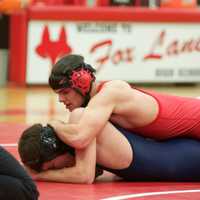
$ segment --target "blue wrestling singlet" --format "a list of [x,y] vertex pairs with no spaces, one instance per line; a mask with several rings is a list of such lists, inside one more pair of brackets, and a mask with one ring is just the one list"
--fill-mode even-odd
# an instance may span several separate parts
[[192,139],[181,138],[164,141],[159,142],[151,139],[141,137],[122,128],[116,127],[127,139],[132,147],[133,153],[133,160],[128,168],[119,170],[102,167],[104,169],[111,172],[128,181],[200,181],[200,141]]

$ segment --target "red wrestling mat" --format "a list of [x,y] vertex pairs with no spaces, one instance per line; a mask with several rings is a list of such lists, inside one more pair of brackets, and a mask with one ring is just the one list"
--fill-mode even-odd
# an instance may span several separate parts
[[[50,183],[46,182],[37,182],[37,185],[40,192],[40,200],[59,200],[57,199],[65,200],[63,199],[70,200],[120,200],[125,199],[148,200],[200,200],[200,183],[179,183],[161,182],[163,183],[155,182],[120,182],[122,181],[108,182],[108,181],[112,180],[112,176],[106,172],[96,183],[91,185],[73,184]],[[22,131],[27,126],[23,124],[4,123],[0,123],[0,128],[1,132],[0,137],[0,143],[10,152],[19,160],[16,143]]]

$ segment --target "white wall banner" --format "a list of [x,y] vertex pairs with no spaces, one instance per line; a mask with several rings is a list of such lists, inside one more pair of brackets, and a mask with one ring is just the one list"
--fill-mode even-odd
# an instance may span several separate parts
[[132,83],[159,82],[200,82],[200,24],[196,23],[144,23],[124,22],[120,23],[108,22],[94,22],[90,21],[86,22],[36,21],[29,21],[27,48],[27,67],[26,82],[30,84],[46,84],[48,81],[48,77],[53,63],[62,56],[66,54],[82,54],[85,58],[85,62],[90,64],[97,69],[97,79],[102,80],[121,79]]

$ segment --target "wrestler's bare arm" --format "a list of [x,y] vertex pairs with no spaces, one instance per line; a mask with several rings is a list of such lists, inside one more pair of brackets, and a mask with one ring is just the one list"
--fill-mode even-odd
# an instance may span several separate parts
[[[84,148],[95,138],[105,125],[109,119],[114,110],[118,103],[120,95],[121,90],[118,88],[114,87],[110,87],[110,88],[103,90],[105,91],[100,92],[91,99],[87,107],[85,108],[81,118],[80,118],[79,122],[75,123],[63,124],[59,123],[55,124],[56,123],[51,123],[51,124],[55,129],[58,136],[62,141],[74,147],[75,148]],[[126,85],[122,87],[126,88],[128,86]]]
[[93,183],[93,182],[95,178],[96,156],[96,139],[94,139],[85,149],[77,150],[76,151],[76,162],[75,166],[61,169],[51,170],[46,171],[36,174],[34,177],[35,180],[44,181],[58,182],[75,183],[84,183],[89,184]]

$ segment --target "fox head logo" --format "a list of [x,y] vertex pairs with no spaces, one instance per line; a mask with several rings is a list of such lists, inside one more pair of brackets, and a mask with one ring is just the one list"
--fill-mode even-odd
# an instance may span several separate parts
[[52,64],[53,64],[56,62],[57,58],[61,57],[64,55],[71,53],[72,51],[71,47],[67,44],[67,38],[66,34],[65,29],[63,26],[60,31],[59,38],[57,41],[51,41],[50,39],[49,30],[47,26],[45,26],[40,44],[36,47],[36,50],[37,54],[44,58],[48,58],[50,59]]

